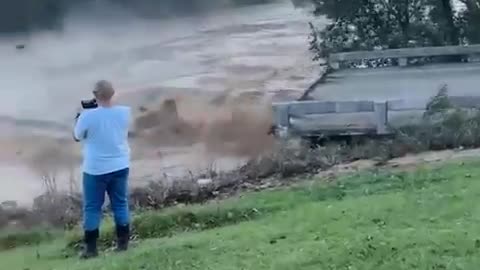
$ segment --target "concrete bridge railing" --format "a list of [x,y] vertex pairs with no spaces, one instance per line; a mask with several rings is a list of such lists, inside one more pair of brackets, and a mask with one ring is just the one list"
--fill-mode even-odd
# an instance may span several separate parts
[[[377,103],[372,101],[333,102],[311,101],[301,101],[297,102],[277,103],[273,105],[274,117],[275,126],[284,128],[295,133],[308,134],[318,133],[336,135],[384,134],[388,134],[388,118],[387,114],[388,102]],[[359,113],[367,114],[369,118],[376,119],[371,123],[350,123],[342,124],[330,121],[326,122],[315,118],[322,115],[332,118],[336,115],[358,114]],[[304,124],[297,124],[298,120],[304,120]]]
[[[274,118],[275,126],[301,136],[324,135],[387,135],[392,133],[389,126],[396,126],[389,118],[389,115],[406,112],[423,113],[426,109],[426,104],[425,100],[412,101],[400,100],[394,100],[385,102],[363,101],[327,102],[321,101],[310,101],[275,103],[273,104]],[[451,96],[449,98],[453,106],[464,108],[480,108],[480,96]]]
[[385,58],[398,59],[399,66],[407,66],[409,57],[410,58],[440,56],[476,56],[480,55],[480,45],[471,45],[467,46],[452,46],[430,47],[407,48],[367,51],[359,51],[330,54],[328,59],[330,67],[334,69],[340,69],[342,63],[347,62]]

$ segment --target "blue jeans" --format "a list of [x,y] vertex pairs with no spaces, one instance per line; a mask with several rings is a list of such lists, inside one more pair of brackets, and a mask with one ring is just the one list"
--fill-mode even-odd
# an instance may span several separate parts
[[111,209],[113,213],[115,222],[117,226],[124,226],[129,224],[128,184],[129,168],[102,175],[92,175],[85,173],[83,175],[83,200],[84,230],[91,231],[99,229],[102,215],[102,208],[105,198],[105,193],[107,193],[109,197],[111,205]]

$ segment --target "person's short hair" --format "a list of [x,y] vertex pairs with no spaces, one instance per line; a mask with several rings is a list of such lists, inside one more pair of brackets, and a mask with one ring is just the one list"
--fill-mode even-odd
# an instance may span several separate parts
[[115,92],[112,83],[106,80],[101,80],[97,82],[96,81],[95,87],[93,91],[93,93],[96,99],[103,101],[107,101],[111,99],[114,96]]

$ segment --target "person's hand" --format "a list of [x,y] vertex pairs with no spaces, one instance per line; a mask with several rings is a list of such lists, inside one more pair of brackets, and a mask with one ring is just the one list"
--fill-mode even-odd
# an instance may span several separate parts
[[81,109],[83,108],[77,108],[76,111],[75,122],[77,122],[79,117],[80,117],[81,114],[83,110]]

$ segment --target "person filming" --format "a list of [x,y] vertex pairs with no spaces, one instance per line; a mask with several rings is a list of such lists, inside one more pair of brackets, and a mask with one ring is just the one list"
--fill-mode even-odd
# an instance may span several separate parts
[[102,214],[102,208],[106,194],[108,194],[116,226],[117,246],[117,251],[127,251],[130,234],[130,220],[128,196],[128,181],[130,162],[130,149],[128,141],[128,132],[131,120],[131,111],[129,107],[114,105],[112,100],[115,93],[114,88],[110,82],[103,80],[97,82],[93,91],[94,99],[89,101],[82,101],[83,111],[77,115],[74,131],[74,139],[82,143],[83,151],[83,217],[84,239],[85,248],[80,257],[86,259],[98,256],[97,243]]

